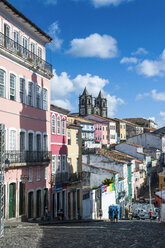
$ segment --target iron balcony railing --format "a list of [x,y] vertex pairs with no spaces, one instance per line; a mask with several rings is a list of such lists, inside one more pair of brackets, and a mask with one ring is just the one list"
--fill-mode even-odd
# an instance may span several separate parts
[[41,58],[26,48],[20,45],[20,44],[6,36],[2,33],[0,31],[0,46],[3,47],[9,51],[22,58],[38,69],[40,69],[44,72],[49,73],[47,74],[52,74],[52,65]]
[[10,166],[10,164],[25,163],[50,163],[51,161],[51,152],[49,151],[22,151],[24,152],[16,151],[6,151],[5,162],[6,165]]
[[66,183],[68,184],[80,181],[82,180],[82,173],[80,172],[75,173],[71,173],[71,174],[67,172],[60,172],[62,173],[57,173],[52,175],[52,184],[54,185],[62,183]]

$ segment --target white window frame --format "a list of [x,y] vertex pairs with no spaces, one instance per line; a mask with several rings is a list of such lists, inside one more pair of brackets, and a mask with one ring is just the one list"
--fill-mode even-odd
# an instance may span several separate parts
[[[43,151],[48,151],[48,141],[49,143],[48,138],[48,134],[47,133],[43,133],[43,144],[42,148],[43,146]],[[44,137],[46,136],[47,137],[46,144],[45,143]]]
[[[26,82],[24,77],[19,77],[19,102],[25,104],[26,102]],[[23,91],[20,90],[21,81],[23,80],[23,86],[24,84],[23,88]],[[21,94],[22,92],[23,100],[22,102],[21,100],[20,94]]]
[[[23,56],[27,57],[28,55],[28,38],[25,36],[23,36],[22,39],[22,48],[23,46],[22,50]],[[24,45],[27,44],[27,47]],[[27,43],[24,42],[25,40],[26,42]]]
[[[12,151],[16,151],[17,149],[17,130],[14,128],[9,128],[9,150]],[[15,142],[14,146],[15,146],[13,150],[13,144],[10,143],[13,143],[13,140],[11,140],[11,133],[14,132],[15,132]]]
[[43,57],[43,49],[40,47],[38,47],[38,56],[41,60]]
[[[43,110],[48,110],[48,89],[47,88],[43,88],[42,91],[42,104]],[[46,96],[44,96],[44,90],[46,92]]]
[[33,168],[31,167],[29,167],[29,182],[32,182],[33,180]]
[[[38,108],[41,109],[41,86],[40,85],[36,84],[36,91],[35,92],[36,94],[35,95],[36,95],[36,108]],[[38,99],[39,99],[39,102],[38,102]],[[39,89],[39,92],[38,89]],[[38,96],[40,96],[38,97]],[[38,104],[39,103],[39,104]]]
[[66,121],[65,117],[62,117],[62,121],[61,119],[62,125],[62,134],[63,136],[66,135]]
[[28,148],[27,146],[29,152],[29,134],[33,134],[33,138],[32,143],[33,148],[32,151],[34,151],[34,131],[30,130],[28,132]]
[[0,97],[5,98],[6,98],[6,70],[4,70],[4,69],[0,67],[0,72],[1,70],[3,74],[4,72],[3,76],[4,74],[4,84],[0,84],[1,86],[2,88],[3,86],[3,96],[0,96]]
[[[36,147],[35,146],[36,150],[37,151],[42,151],[42,133],[39,131],[38,130],[35,134],[35,138],[36,142],[35,141]],[[40,137],[40,150],[37,150],[37,138],[38,134]]]
[[41,170],[40,166],[37,166],[36,171],[36,181],[40,181],[41,177]]
[[[29,81],[28,84],[28,105],[30,106],[34,106],[34,83],[31,81]],[[29,85],[31,85],[31,93],[29,96],[30,90],[29,89]],[[29,99],[30,96],[31,102]]]
[[56,118],[55,114],[52,114],[51,120],[52,130],[52,134],[55,134],[56,132]]
[[[18,30],[14,28],[13,34],[13,38],[14,44],[13,45],[14,49],[18,51],[19,49],[19,44],[20,34]],[[17,34],[16,41],[15,38],[15,32]]]
[[57,169],[57,164],[56,155],[52,155],[52,174],[55,174]]
[[62,158],[61,160],[61,155],[57,155],[57,173],[60,173],[61,171],[61,162]]
[[[16,91],[17,77],[14,73],[11,72],[10,74],[10,78],[9,82],[10,80],[9,84],[10,82],[9,89],[10,87],[9,94],[9,99],[13,101],[16,101]],[[14,87],[11,87],[11,76],[13,76],[14,80]],[[11,90],[15,91],[14,92],[14,94],[11,94]],[[11,99],[11,96],[15,97],[13,98],[15,99]]]
[[57,117],[57,134],[60,135],[61,133],[61,118],[59,114]]
[[23,151],[27,150],[26,149],[26,130],[22,129],[20,129],[19,133],[19,147],[20,151],[21,151],[20,147],[21,149],[20,144],[21,146],[20,141],[21,134],[20,136],[20,134],[23,133],[24,133],[24,150]]
[[65,172],[66,170],[66,155],[62,155],[62,171]]

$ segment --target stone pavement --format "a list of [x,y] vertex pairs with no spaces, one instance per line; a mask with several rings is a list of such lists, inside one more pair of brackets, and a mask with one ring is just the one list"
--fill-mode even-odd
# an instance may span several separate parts
[[140,221],[134,220],[132,221],[121,221],[118,223],[114,223],[99,221],[95,222],[91,221],[87,222],[82,221],[80,222],[76,222],[52,224],[47,225],[32,223],[11,222],[7,222],[5,226],[5,233],[4,237],[0,241],[0,248],[9,248],[7,247],[16,248],[50,248],[97,248],[116,248],[120,247],[125,248],[129,247],[132,248],[165,248],[165,224],[160,224],[155,221],[151,222],[147,221]]

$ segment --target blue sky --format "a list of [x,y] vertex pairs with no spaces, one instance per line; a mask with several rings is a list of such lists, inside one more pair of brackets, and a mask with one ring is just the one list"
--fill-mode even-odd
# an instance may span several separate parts
[[47,60],[53,64],[54,72],[54,77],[51,81],[51,95],[52,103],[69,109],[73,112],[78,112],[78,97],[82,92],[84,87],[87,86],[88,91],[96,97],[100,89],[101,89],[108,100],[108,111],[110,117],[126,118],[133,117],[155,118],[155,121],[161,126],[165,126],[165,34],[164,30],[165,16],[165,0],[34,0],[8,0],[13,5],[42,29],[50,34],[54,40],[51,46],[47,46]]

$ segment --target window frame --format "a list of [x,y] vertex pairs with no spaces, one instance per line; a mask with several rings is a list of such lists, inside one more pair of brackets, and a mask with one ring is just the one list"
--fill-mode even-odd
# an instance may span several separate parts
[[[25,78],[21,77],[19,79],[19,102],[25,104],[26,102],[26,83]],[[23,84],[23,89],[21,89],[20,85],[21,87],[21,83],[23,83],[22,86]],[[21,94],[22,92],[22,96],[23,102],[21,99],[21,95],[20,97]]]
[[41,179],[41,170],[40,166],[37,166],[36,171],[36,181],[40,181]]
[[[47,88],[43,88],[42,91],[42,104],[43,110],[48,110],[48,89]],[[45,91],[46,95],[44,97],[44,93]]]
[[60,135],[61,133],[61,118],[59,114],[57,117],[57,134]]
[[[9,99],[13,101],[16,101],[16,86],[17,76],[13,73],[11,71],[10,76],[10,84],[9,88],[10,86],[9,95]],[[11,87],[11,77],[13,77],[14,81],[14,87]],[[11,90],[13,90],[14,94],[11,94]],[[11,99],[11,96],[13,96],[13,99]]]
[[[51,120],[51,124],[52,134],[56,134],[56,118],[55,114],[52,114]],[[54,120],[54,124],[53,122]]]
[[[57,168],[57,160],[56,155],[52,155],[52,174],[56,174]],[[53,162],[54,162],[54,163],[53,164]]]
[[[31,81],[29,81],[28,84],[28,105],[32,107],[34,106],[34,83]],[[29,89],[29,85],[31,85],[31,89],[30,91]],[[31,94],[30,93],[31,90]]]
[[62,125],[62,135],[65,136],[66,134],[66,121],[65,117],[62,117],[62,121],[61,119]]
[[6,71],[4,69],[0,68],[0,72],[5,73],[3,74],[4,78],[3,76],[4,82],[4,84],[1,83],[1,80],[0,83],[0,87],[3,87],[3,96],[0,96],[0,97],[5,98],[6,98]]

